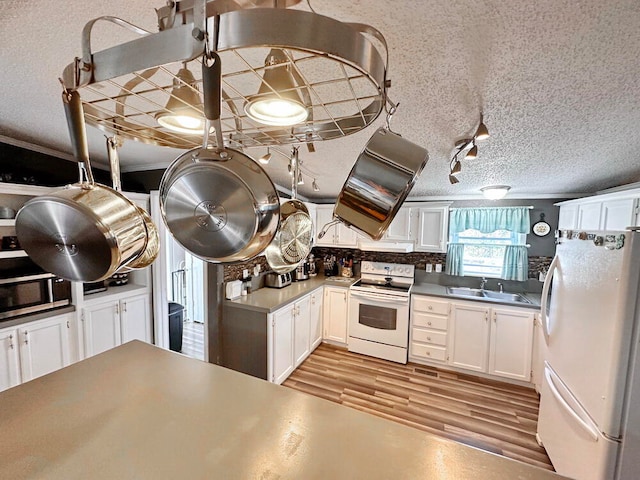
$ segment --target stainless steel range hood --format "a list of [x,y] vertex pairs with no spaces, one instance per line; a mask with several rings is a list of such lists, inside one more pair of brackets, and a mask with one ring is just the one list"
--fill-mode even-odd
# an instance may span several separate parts
[[[257,0],[186,0],[174,2],[158,10],[159,33],[150,33],[115,17],[100,17],[88,23],[83,32],[82,55],[65,68],[62,79],[66,89],[80,91],[87,122],[110,134],[151,144],[186,149],[201,146],[202,136],[176,133],[160,125],[155,118],[165,110],[180,68],[187,68],[195,75],[195,83],[188,88],[201,89],[200,62],[207,51],[215,51],[221,56],[223,101],[221,120],[225,144],[235,148],[306,143],[343,137],[367,127],[378,117],[387,102],[387,58],[386,43],[381,33],[371,26],[346,23],[308,11],[281,8],[297,4],[295,0],[268,2]],[[285,63],[295,79],[297,92],[309,112],[307,120],[292,127],[273,127],[256,122],[244,113],[244,106],[264,83],[265,58],[272,47],[283,50]],[[96,21],[109,21],[138,34],[141,38],[97,52],[91,51],[91,30]],[[202,106],[191,105],[196,109],[202,113]],[[263,8],[267,4],[276,8]]]

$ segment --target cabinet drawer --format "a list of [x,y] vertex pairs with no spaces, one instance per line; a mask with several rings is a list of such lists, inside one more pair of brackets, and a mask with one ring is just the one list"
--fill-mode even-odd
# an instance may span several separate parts
[[418,328],[414,328],[412,332],[414,341],[422,342],[442,346],[446,346],[446,332],[440,331],[427,330]]
[[419,312],[414,312],[413,317],[413,326],[417,326],[440,330],[447,330],[448,318],[449,317]]
[[443,315],[448,315],[449,311],[449,302],[436,300],[428,297],[415,296],[413,299],[413,308],[415,311],[419,311]]
[[438,361],[446,362],[446,348],[438,346],[429,345],[413,342],[411,344],[411,350],[410,354],[413,356]]

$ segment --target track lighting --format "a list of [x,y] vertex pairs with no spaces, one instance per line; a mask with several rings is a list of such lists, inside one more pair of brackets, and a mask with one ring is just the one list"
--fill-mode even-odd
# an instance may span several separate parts
[[315,178],[314,178],[312,183],[312,187],[314,192],[319,192],[320,190]]
[[472,148],[468,151],[464,158],[465,160],[469,160],[476,159],[478,154],[478,149],[476,145],[474,144],[473,144]]
[[452,175],[456,175],[461,172],[461,162],[458,160],[456,160],[452,168],[451,169],[451,173]]
[[455,145],[456,151],[450,162],[450,171],[449,180],[452,185],[460,182],[457,176],[462,170],[461,161],[457,158],[462,152],[467,151],[461,159],[468,160],[473,160],[477,158],[478,152],[477,141],[489,138],[489,132],[483,120],[483,115],[481,114],[480,122],[473,137],[469,139],[465,139],[458,141]]
[[451,174],[449,176],[449,180],[452,185],[455,184],[459,183],[459,180],[455,175]]
[[273,126],[290,126],[304,122],[307,118],[309,113],[307,108],[304,104],[297,89],[298,86],[291,72],[288,56],[280,49],[272,49],[265,60],[265,70],[257,95],[250,97],[245,107],[245,112],[253,120],[260,123]]
[[475,140],[484,140],[488,138],[490,136],[487,128],[483,121],[483,118],[481,114],[481,120],[479,125],[474,136]]
[[304,185],[304,181],[301,170],[298,173],[297,184],[300,185]]
[[258,158],[258,161],[262,164],[266,165],[267,163],[268,165],[271,158],[271,155],[269,147],[267,147],[267,153]]
[[187,67],[185,66],[178,71],[173,82],[173,86],[165,110],[159,113],[155,117],[157,122],[162,126],[172,131],[185,134],[203,135],[205,126],[204,117],[202,113],[202,104],[197,87],[197,83],[193,75]]

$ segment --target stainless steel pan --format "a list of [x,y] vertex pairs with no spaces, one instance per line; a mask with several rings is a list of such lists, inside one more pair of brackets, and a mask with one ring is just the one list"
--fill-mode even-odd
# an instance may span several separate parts
[[[159,191],[162,216],[169,230],[178,243],[195,255],[207,261],[215,263],[247,261],[262,253],[272,240],[278,228],[280,209],[277,192],[271,180],[263,169],[250,157],[239,151],[224,147],[220,120],[221,72],[219,57],[214,52],[212,65],[207,66],[207,59],[203,60],[203,82],[205,115],[207,119],[203,147],[190,150],[176,159],[166,170],[161,181]],[[212,122],[216,129],[216,148],[210,148],[207,143]]]
[[47,271],[72,281],[93,282],[108,278],[120,268],[138,257],[146,246],[147,234],[143,219],[136,206],[119,192],[94,182],[89,160],[81,101],[78,93],[65,91],[62,96],[75,155],[79,165],[80,181],[48,195],[37,197],[27,202],[18,213],[16,220],[16,232],[21,244],[33,261]]
[[[390,130],[387,123],[387,128],[379,128],[370,139],[356,161],[337,199],[333,214],[336,219],[365,234],[374,240],[378,240],[382,237],[409,193],[428,160],[427,150],[405,139]],[[326,231],[326,226],[320,234],[319,239]]]
[[[147,237],[146,246],[139,256],[120,269],[118,271],[128,271],[147,267],[155,261],[159,253],[160,243],[158,230],[148,213],[142,208],[137,205],[135,205],[144,222]],[[118,146],[118,141],[115,137],[107,138],[106,142],[113,188],[118,192],[122,191],[121,185],[120,166],[118,154],[117,150]]]

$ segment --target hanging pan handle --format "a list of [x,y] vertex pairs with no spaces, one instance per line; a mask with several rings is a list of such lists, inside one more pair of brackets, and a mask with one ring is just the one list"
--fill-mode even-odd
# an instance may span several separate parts
[[203,58],[202,67],[202,71],[204,102],[204,110],[206,119],[204,139],[204,148],[207,148],[209,131],[212,123],[215,129],[217,149],[219,152],[224,150],[224,145],[220,118],[221,114],[221,63],[219,55],[215,52],[210,52]]
[[80,176],[80,183],[84,184],[84,178],[89,186],[93,186],[95,182],[93,177],[89,160],[88,148],[83,109],[79,93],[76,91],[69,91],[65,89],[63,92],[62,97],[64,107],[71,141],[74,155],[78,163]]

